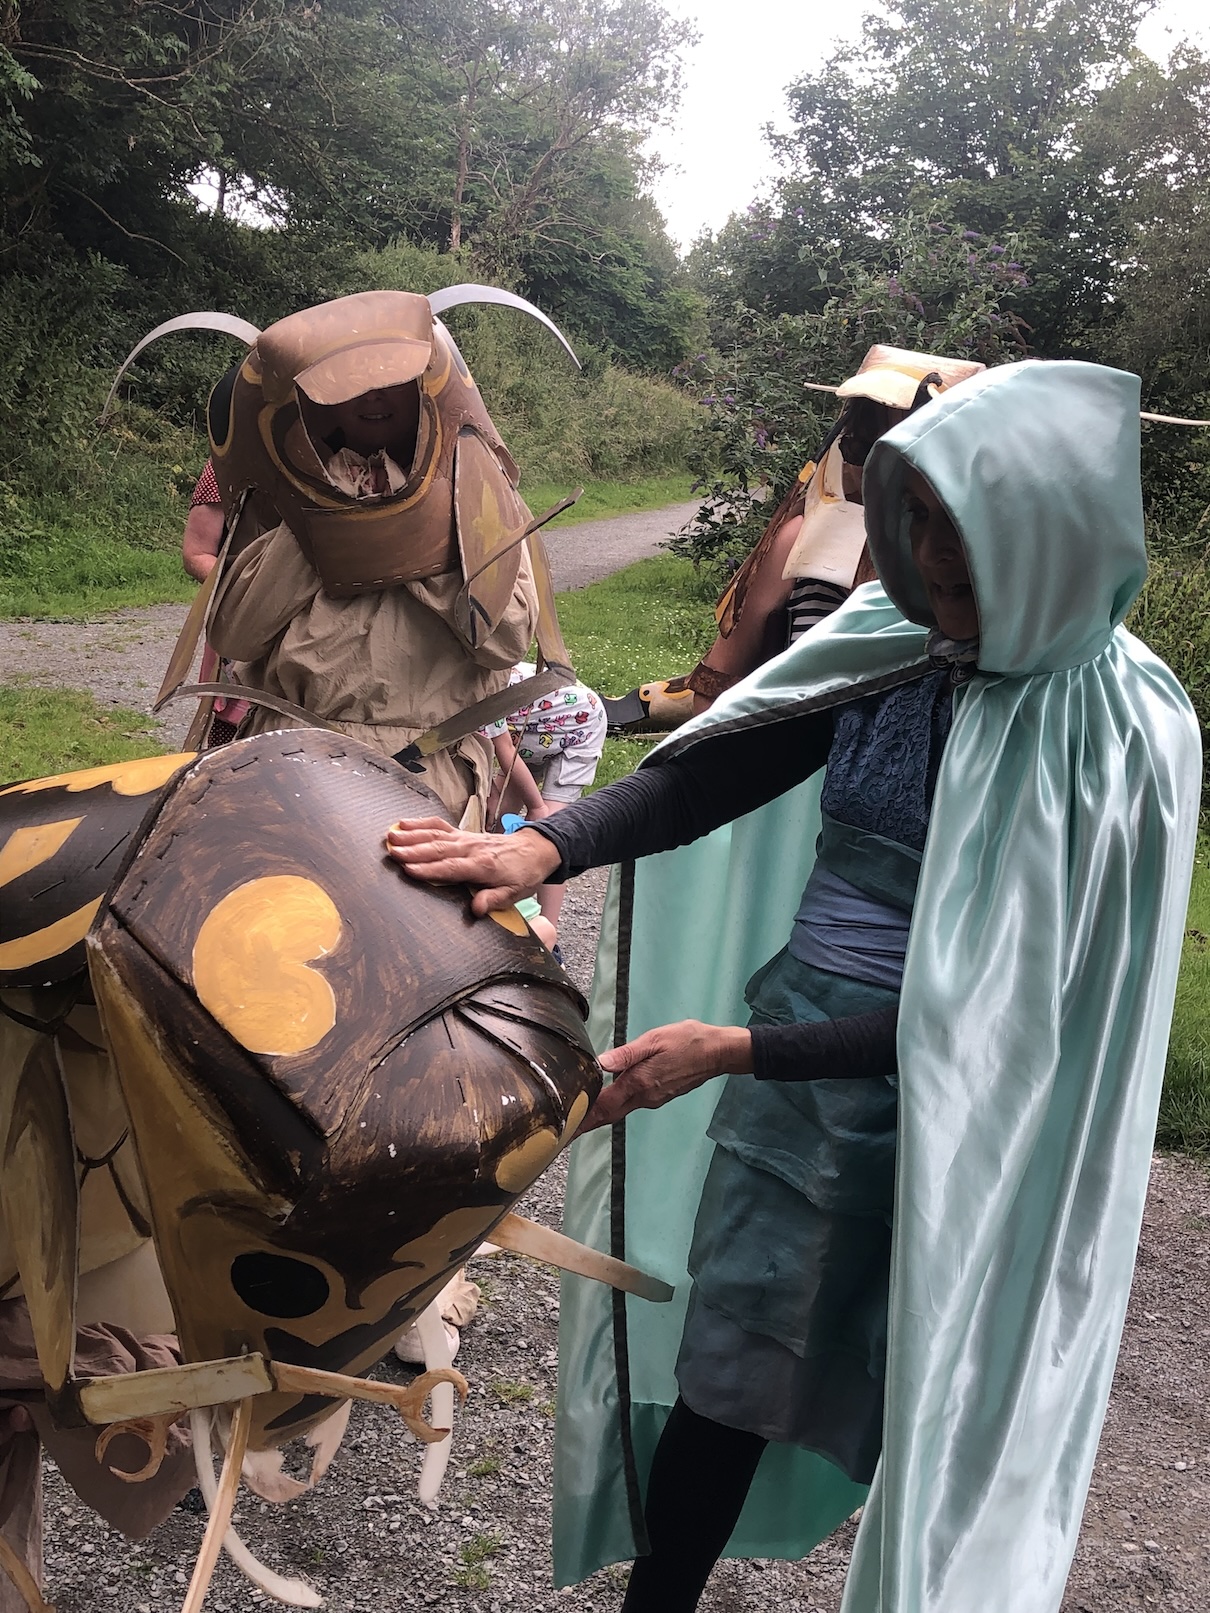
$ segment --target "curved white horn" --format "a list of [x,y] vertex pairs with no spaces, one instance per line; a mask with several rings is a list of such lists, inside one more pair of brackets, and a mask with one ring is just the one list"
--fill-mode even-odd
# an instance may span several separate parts
[[[448,1465],[453,1439],[454,1389],[452,1384],[443,1381],[432,1388],[430,1417],[434,1426],[449,1427],[451,1433],[445,1438],[426,1446],[418,1482],[418,1498],[426,1507],[435,1508],[439,1491]],[[452,1365],[452,1354],[439,1306],[439,1299],[435,1300],[414,1320],[424,1354],[425,1370],[447,1368]]]
[[[305,1608],[322,1607],[322,1598],[313,1588],[300,1580],[290,1580],[279,1575],[255,1558],[233,1527],[229,1527],[224,1536],[222,1544],[230,1558],[252,1583],[267,1594],[288,1605]],[[190,1411],[193,1451],[199,1484],[209,1512],[213,1510],[217,1497],[217,1488],[211,1444],[212,1413],[207,1409]]]
[[573,349],[567,339],[551,319],[533,304],[513,293],[489,286],[468,283],[442,289],[430,294],[428,300],[434,313],[440,315],[454,308],[470,304],[492,304],[511,308],[529,314],[547,328],[559,341],[578,368],[582,367]]
[[107,415],[118,387],[127,369],[148,345],[163,335],[178,331],[194,329],[212,330],[231,335],[251,346],[260,334],[259,328],[236,316],[216,311],[200,311],[175,317],[159,325],[140,340],[123,361],[105,401],[100,418],[102,422]]

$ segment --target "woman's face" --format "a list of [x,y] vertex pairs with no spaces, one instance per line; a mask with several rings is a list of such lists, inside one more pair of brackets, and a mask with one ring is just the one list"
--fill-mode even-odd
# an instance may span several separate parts
[[923,581],[933,615],[942,633],[955,641],[977,638],[980,630],[977,606],[962,542],[948,514],[928,482],[913,469],[909,469],[905,478],[903,500],[911,519],[910,539],[912,559]]

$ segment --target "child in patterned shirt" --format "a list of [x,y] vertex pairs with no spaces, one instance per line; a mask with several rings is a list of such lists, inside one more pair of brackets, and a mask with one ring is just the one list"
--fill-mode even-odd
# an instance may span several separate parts
[[[579,681],[560,688],[481,730],[493,745],[499,769],[489,800],[489,817],[497,821],[505,812],[524,813],[531,821],[544,817],[579,799],[594,780],[606,737],[606,713],[598,694]],[[565,890],[562,884],[539,887],[538,898],[541,918],[556,930]],[[535,673],[535,665],[523,662],[513,670],[509,681],[516,684]]]

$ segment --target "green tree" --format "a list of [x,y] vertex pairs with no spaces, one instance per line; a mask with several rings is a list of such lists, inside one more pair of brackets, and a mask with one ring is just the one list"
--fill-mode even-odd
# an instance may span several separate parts
[[[1031,287],[1019,305],[1039,350],[1053,354],[1078,350],[1113,283],[1125,241],[1120,189],[1111,186],[1083,134],[1099,105],[1134,68],[1134,32],[1154,0],[890,0],[885,13],[867,16],[860,41],[836,51],[819,73],[802,76],[788,88],[791,130],[769,138],[784,170],[770,207],[756,212],[772,229],[760,242],[741,223],[729,235],[730,255],[706,247],[698,260],[715,289],[728,262],[735,266],[729,281],[739,300],[776,311],[795,311],[819,301],[818,260],[877,260],[891,220],[941,199],[956,221],[995,242],[1015,233],[1031,267]],[[768,279],[761,272],[762,255],[773,267]]]
[[738,308],[725,323],[725,339],[685,369],[699,390],[708,425],[694,468],[707,498],[693,529],[672,547],[698,562],[725,567],[757,541],[767,518],[819,444],[836,412],[836,402],[812,388],[833,385],[854,372],[874,342],[968,357],[991,365],[1022,355],[1025,331],[1014,305],[1029,292],[1028,277],[1011,254],[1016,242],[992,242],[958,226],[936,207],[926,214],[908,213],[896,223],[883,247],[883,264],[874,268],[847,260],[839,250],[816,268],[825,294],[817,311],[775,315]]

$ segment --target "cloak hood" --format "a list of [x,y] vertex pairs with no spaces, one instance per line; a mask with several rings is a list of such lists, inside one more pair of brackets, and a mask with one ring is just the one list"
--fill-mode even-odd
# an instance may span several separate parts
[[889,597],[907,620],[930,628],[936,625],[910,551],[910,519],[903,507],[904,478],[909,466],[929,481],[962,536],[980,615],[980,670],[1014,676],[1072,668],[1102,653],[1142,586],[1147,570],[1140,471],[1139,380],[1133,375],[1086,363],[1026,361],[987,371],[940,395],[933,403],[904,420],[873,445],[862,487],[871,555]]

